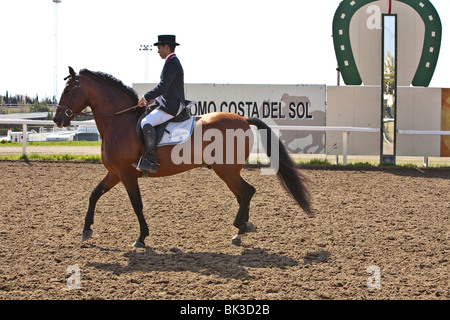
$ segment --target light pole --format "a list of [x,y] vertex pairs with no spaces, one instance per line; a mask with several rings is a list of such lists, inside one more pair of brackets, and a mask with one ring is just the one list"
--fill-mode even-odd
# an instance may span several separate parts
[[57,103],[56,99],[58,99],[58,94],[57,75],[57,64],[58,52],[57,48],[58,36],[58,4],[61,3],[61,0],[52,0],[54,4],[54,98],[53,100]]
[[148,81],[148,54],[152,49],[152,45],[140,45],[139,51],[143,51],[145,53],[144,58],[145,59],[144,62],[145,69],[144,70],[145,83],[149,82]]

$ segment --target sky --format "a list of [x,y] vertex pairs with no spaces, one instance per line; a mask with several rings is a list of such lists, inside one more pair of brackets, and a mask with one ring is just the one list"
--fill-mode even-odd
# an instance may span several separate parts
[[[58,4],[57,45],[57,89],[58,99],[65,84],[64,77],[68,75],[68,65],[77,71],[84,68],[108,73],[123,81],[127,85],[145,82],[158,83],[163,63],[155,48],[151,51],[140,51],[140,45],[152,45],[160,34],[175,34],[180,45],[176,51],[185,71],[185,83],[276,84],[316,84],[337,85],[336,65],[332,36],[332,22],[334,13],[342,0],[179,0],[163,1],[141,0],[63,0]],[[54,71],[55,67],[54,51],[55,35],[55,5],[52,0],[1,0],[0,37],[1,41],[0,76],[0,94],[26,94],[32,97],[52,97],[55,93]],[[442,18],[443,36],[439,62],[430,87],[450,87],[450,29],[446,17],[450,17],[450,0],[431,0]]]

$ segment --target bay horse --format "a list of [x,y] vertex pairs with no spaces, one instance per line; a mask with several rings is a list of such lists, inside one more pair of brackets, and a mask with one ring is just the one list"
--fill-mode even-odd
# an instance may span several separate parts
[[[145,108],[137,108],[138,97],[134,90],[109,74],[84,69],[77,73],[69,66],[69,75],[53,120],[59,128],[68,126],[75,117],[82,115],[85,108],[90,107],[102,141],[101,148],[101,156],[102,162],[107,171],[106,175],[91,193],[82,234],[82,242],[92,237],[91,227],[94,222],[94,213],[96,205],[101,196],[110,190],[120,182],[124,185],[139,223],[140,231],[138,239],[132,246],[138,248],[145,247],[145,239],[150,233],[143,212],[143,205],[138,180],[144,174],[135,169],[132,164],[138,162],[142,154],[143,146],[136,133],[136,125]],[[249,220],[249,204],[256,189],[242,178],[240,172],[249,156],[252,145],[252,136],[246,134],[244,153],[245,161],[220,162],[206,163],[202,152],[216,141],[201,138],[201,148],[195,148],[194,141],[210,130],[221,133],[223,138],[223,146],[228,145],[226,130],[240,130],[251,133],[250,124],[255,126],[261,131],[266,129],[270,133],[271,129],[258,118],[246,118],[236,114],[218,112],[199,116],[196,120],[191,138],[182,144],[190,146],[193,151],[191,156],[192,160],[200,154],[200,161],[188,161],[181,163],[173,160],[173,151],[176,146],[170,145],[158,147],[157,156],[159,167],[156,173],[148,173],[148,177],[158,177],[169,176],[207,165],[224,181],[238,201],[239,208],[233,224],[238,229],[238,233],[231,242],[239,245],[243,234],[257,230]],[[312,214],[306,179],[295,167],[281,142],[276,137],[279,148],[279,161],[278,176],[282,184],[302,209],[308,214]],[[233,150],[223,147],[222,151],[225,158],[232,152],[236,161],[236,145]],[[266,153],[270,154],[270,145]]]

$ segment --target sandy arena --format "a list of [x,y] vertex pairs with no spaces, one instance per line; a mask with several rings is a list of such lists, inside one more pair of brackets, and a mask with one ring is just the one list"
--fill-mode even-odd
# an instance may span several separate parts
[[[309,178],[316,218],[308,218],[287,194],[274,176],[261,176],[259,169],[245,169],[242,176],[257,189],[251,205],[250,218],[259,231],[247,236],[240,247],[231,245],[231,238],[237,233],[232,223],[238,208],[235,198],[213,171],[202,168],[172,177],[140,180],[146,218],[150,229],[146,250],[131,248],[139,233],[138,224],[123,186],[119,185],[100,199],[96,212],[93,238],[84,243],[79,243],[90,192],[104,176],[105,170],[101,164],[46,162],[1,161],[0,250],[0,299],[269,299],[450,299],[449,281],[450,277],[450,169],[372,169],[302,168],[303,173]],[[79,290],[68,285],[67,280],[76,273],[66,273],[75,267],[79,270]]]

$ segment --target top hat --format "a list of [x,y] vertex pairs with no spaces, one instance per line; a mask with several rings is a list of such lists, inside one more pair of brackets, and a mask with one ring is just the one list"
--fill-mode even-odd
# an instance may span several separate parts
[[154,43],[154,47],[155,46],[166,44],[174,44],[177,46],[180,44],[176,43],[176,36],[174,35],[159,35],[158,38],[158,42]]

